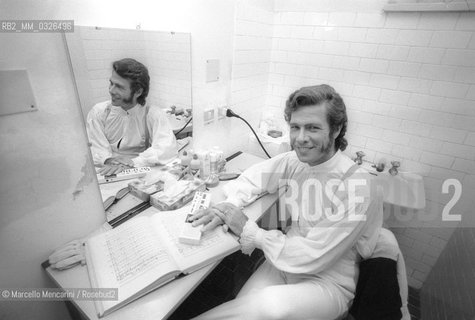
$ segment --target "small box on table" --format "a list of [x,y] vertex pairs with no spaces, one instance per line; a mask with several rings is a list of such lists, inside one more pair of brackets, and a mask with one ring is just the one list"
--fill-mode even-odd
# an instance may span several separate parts
[[137,179],[129,183],[128,185],[130,192],[131,193],[142,200],[148,202],[150,199],[150,195],[163,190],[164,185],[164,181],[160,180],[151,183],[144,180]]
[[196,178],[193,180],[183,180],[177,181],[175,185],[169,190],[163,190],[150,195],[150,203],[159,210],[166,211],[174,210],[180,208],[192,200],[194,196],[197,191],[204,191],[206,187],[205,182],[200,179]]

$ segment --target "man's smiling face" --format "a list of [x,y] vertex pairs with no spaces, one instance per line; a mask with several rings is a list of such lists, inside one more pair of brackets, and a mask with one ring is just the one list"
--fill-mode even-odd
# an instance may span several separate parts
[[292,112],[289,123],[290,127],[290,142],[297,155],[299,160],[312,166],[320,164],[328,160],[335,154],[334,141],[339,134],[339,130],[331,134],[329,125],[327,121],[326,108],[324,104],[315,105],[300,107],[296,110]]
[[113,70],[110,78],[109,91],[111,98],[112,105],[122,107],[125,111],[135,106],[137,102],[136,97],[138,96],[133,93],[131,89],[130,80],[121,77]]

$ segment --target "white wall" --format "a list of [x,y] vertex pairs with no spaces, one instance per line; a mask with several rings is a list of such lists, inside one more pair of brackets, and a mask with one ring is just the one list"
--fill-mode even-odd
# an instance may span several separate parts
[[132,2],[125,0],[69,0],[65,1],[57,0],[42,1],[26,0],[3,0],[0,3],[0,11],[6,19],[74,19],[76,25],[94,26],[114,28],[135,29],[139,24],[142,30],[156,30],[182,32],[190,32],[191,4],[192,0],[156,0],[152,1],[146,0],[135,0]]
[[[231,109],[244,118],[257,130],[258,129],[265,103],[265,93],[267,89],[272,45],[273,1],[238,1],[236,9],[235,27],[234,38],[234,51],[231,96],[231,101],[230,105]],[[244,122],[233,117],[233,129],[231,136],[236,136],[249,137],[251,132]],[[265,158],[265,154],[259,149],[255,153]]]
[[[265,99],[264,93],[267,86],[270,56],[272,28],[272,15],[273,1],[267,0],[256,1],[242,0],[212,1],[193,1],[192,40],[192,46],[194,122],[194,146],[196,150],[205,150],[217,144],[227,156],[239,150],[243,151],[247,150],[250,131],[241,120],[234,118],[227,118],[208,125],[203,125],[203,111],[209,108],[215,109],[221,106],[227,106],[250,122],[254,127],[258,125],[264,105]],[[221,72],[219,81],[206,83],[206,59],[219,59]]]
[[371,1],[367,0],[301,1],[275,0],[275,7],[271,67],[266,108],[278,116],[282,113],[285,100],[291,91],[305,85],[328,83],[343,95],[348,108],[350,123],[348,134],[350,146],[347,151],[354,155],[355,151],[362,150],[367,154],[366,160],[377,161],[382,158],[401,161],[401,170],[420,173],[425,180],[427,207],[424,211],[407,213],[407,221],[387,220],[390,225],[405,227],[395,230],[407,262],[410,285],[420,287],[452,233],[454,224],[441,222],[442,210],[455,193],[452,188],[448,194],[442,194],[442,182],[450,178],[458,179],[463,185],[462,195],[450,213],[463,215],[462,226],[474,227],[475,161],[475,12],[383,13],[382,8],[386,0]]
[[[235,9],[235,0],[196,0],[191,2],[193,15],[191,20],[192,38],[192,74],[193,124],[193,146],[196,151],[205,150],[215,145],[221,146],[226,155],[240,148],[242,137],[236,138],[236,143],[229,144],[231,119],[213,123],[208,125],[203,125],[203,112],[209,108],[216,108],[221,105],[228,105],[231,98],[231,72],[233,53],[233,40]],[[219,80],[214,82],[206,82],[206,61],[210,59],[218,59],[220,63],[220,69]]]

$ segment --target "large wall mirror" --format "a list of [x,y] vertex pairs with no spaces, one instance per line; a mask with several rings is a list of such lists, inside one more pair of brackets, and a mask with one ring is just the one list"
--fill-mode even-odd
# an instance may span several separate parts
[[[94,104],[110,99],[108,89],[112,68],[112,62],[126,57],[135,59],[143,63],[148,68],[151,80],[147,103],[165,109],[175,132],[179,131],[188,121],[191,116],[192,101],[191,64],[191,35],[187,33],[118,29],[83,26],[75,26],[74,33],[67,33],[65,38],[70,58],[80,104],[85,118]],[[191,123],[181,132],[179,138],[191,133]]]

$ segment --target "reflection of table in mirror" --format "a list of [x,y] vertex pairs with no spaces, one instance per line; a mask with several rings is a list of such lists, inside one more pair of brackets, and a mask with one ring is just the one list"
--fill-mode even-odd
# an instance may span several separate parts
[[[176,308],[180,305],[219,263],[218,261],[182,278],[177,279],[131,303],[103,318],[108,319],[120,320],[124,319],[159,319],[166,318],[171,315]],[[90,284],[86,266],[77,266],[67,270],[59,271],[47,268],[46,272],[59,287],[64,288],[90,288]],[[277,195],[266,195],[244,209],[247,216],[256,221],[267,211],[273,206],[277,199]],[[232,160],[227,165],[227,171],[232,172],[239,172],[253,164],[261,161],[264,159],[248,154],[242,154]],[[77,300],[72,300],[73,303],[85,319],[98,319],[93,301]],[[209,189],[212,193],[212,202],[215,203],[224,200],[223,186],[228,182],[222,182],[215,188]],[[152,208],[141,214],[149,214],[154,211]]]

